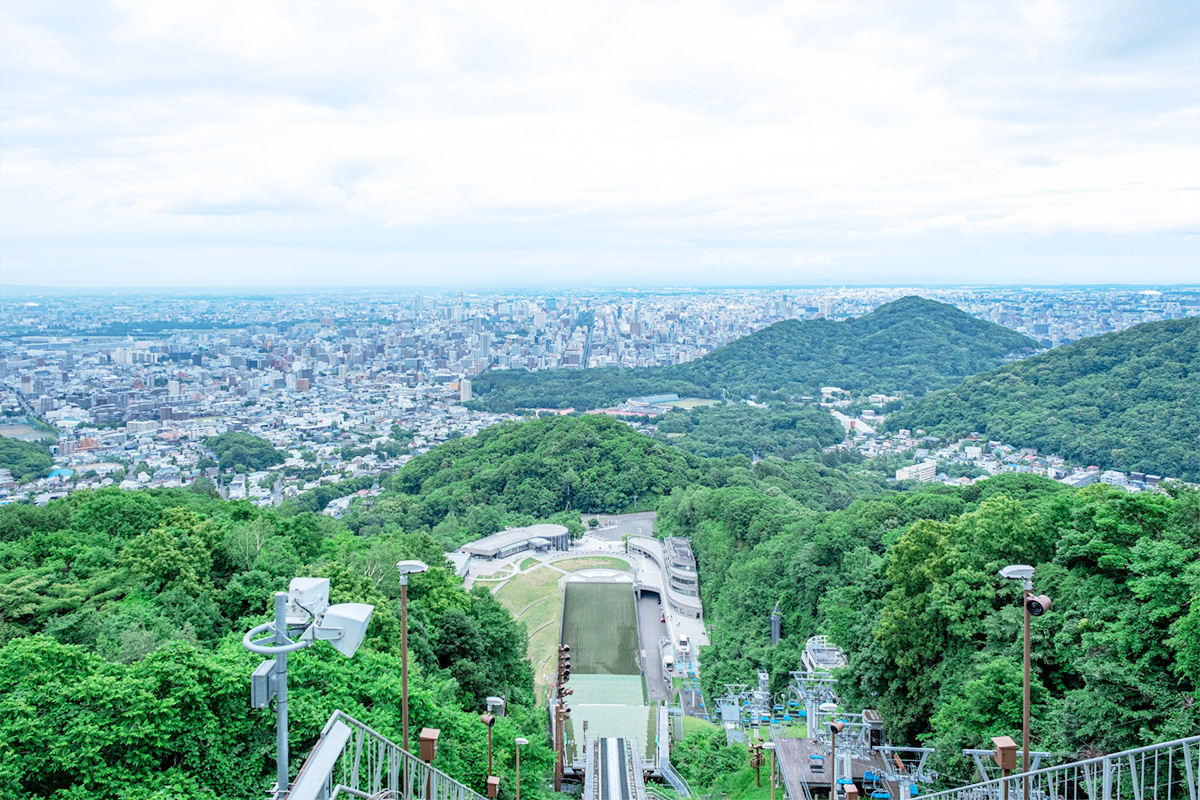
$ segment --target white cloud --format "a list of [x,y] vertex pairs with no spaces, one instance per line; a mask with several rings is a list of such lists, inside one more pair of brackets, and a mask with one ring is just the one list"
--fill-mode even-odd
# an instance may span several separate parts
[[[691,282],[758,283],[794,279],[799,269],[841,270],[865,280],[906,280],[903,269],[920,262],[924,280],[956,280],[966,256],[991,280],[1018,280],[1012,261],[1037,261],[1041,273],[1077,274],[1088,258],[1114,281],[1136,260],[1139,280],[1200,280],[1200,18],[1165,3],[1157,28],[1145,4],[973,3],[608,4],[604,3],[130,3],[28,4],[8,0],[0,16],[0,280],[13,283],[380,282],[400,279],[389,265],[436,262],[445,282],[541,281],[554,264],[570,264],[577,282]],[[223,268],[196,271],[196,250],[220,252]],[[1054,237],[1057,263],[1035,248]],[[336,268],[347,259],[360,264],[360,273]]]

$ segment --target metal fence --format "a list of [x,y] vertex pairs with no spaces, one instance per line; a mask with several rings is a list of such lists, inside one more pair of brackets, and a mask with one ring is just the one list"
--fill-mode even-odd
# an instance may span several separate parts
[[1200,800],[1200,735],[1187,738],[986,781],[954,789],[922,795],[922,800],[988,800],[1021,800],[1028,780],[1030,800]]
[[288,800],[335,800],[339,798],[359,798],[367,800],[487,800],[483,796],[422,761],[382,735],[339,710],[334,712],[324,728],[320,740],[305,762],[287,797]]

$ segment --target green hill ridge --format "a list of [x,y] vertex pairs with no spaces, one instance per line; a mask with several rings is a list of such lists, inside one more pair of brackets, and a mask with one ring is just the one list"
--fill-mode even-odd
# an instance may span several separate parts
[[475,407],[497,411],[542,407],[587,409],[607,406],[633,396],[670,392],[688,396],[781,398],[815,394],[823,386],[833,385],[855,392],[905,392],[917,395],[954,385],[969,375],[999,366],[1010,354],[1033,351],[1037,343],[1023,335],[972,316],[952,306],[912,295],[882,306],[867,315],[841,322],[785,320],[719,348],[698,361],[674,366],[622,370],[614,368],[531,372],[493,371],[480,376],[474,383]]
[[1086,339],[966,380],[958,387],[933,393],[888,418],[888,428],[922,429],[951,439],[977,431],[990,439],[1056,454],[1076,463],[1128,471],[1139,471],[1191,481],[1200,480],[1200,341],[1200,318],[1146,323],[1119,332]]

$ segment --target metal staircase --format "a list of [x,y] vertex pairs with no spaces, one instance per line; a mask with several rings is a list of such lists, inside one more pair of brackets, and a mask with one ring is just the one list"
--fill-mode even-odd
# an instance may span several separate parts
[[483,796],[422,761],[379,733],[339,710],[332,715],[323,730],[319,741],[305,762],[286,796],[287,800],[331,800],[355,798],[362,800],[487,800]]
[[994,779],[950,790],[921,795],[921,800],[999,800],[1006,796],[1012,800],[1023,797],[1025,781],[1029,782],[1029,800],[1200,800],[1200,735],[1187,738]]

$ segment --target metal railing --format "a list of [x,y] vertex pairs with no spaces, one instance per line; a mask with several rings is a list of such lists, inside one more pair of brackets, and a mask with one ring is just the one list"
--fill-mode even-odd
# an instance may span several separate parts
[[670,765],[669,760],[664,760],[661,765],[661,770],[664,780],[681,796],[686,798],[691,796],[690,788],[684,778]]
[[369,727],[339,710],[334,712],[322,732],[321,738],[303,765],[287,796],[287,800],[335,800],[339,798],[360,798],[366,800],[486,800],[483,796],[436,769]]
[[1025,781],[1029,782],[1029,800],[1200,800],[1200,735],[1187,738],[1041,769],[920,796],[924,800],[996,800],[1006,795],[1011,800],[1023,798]]

